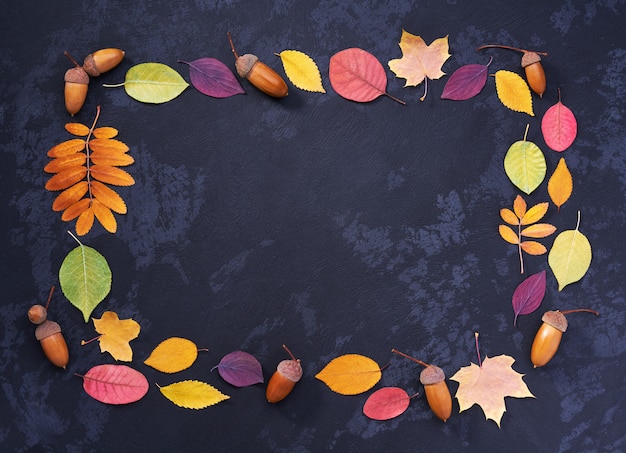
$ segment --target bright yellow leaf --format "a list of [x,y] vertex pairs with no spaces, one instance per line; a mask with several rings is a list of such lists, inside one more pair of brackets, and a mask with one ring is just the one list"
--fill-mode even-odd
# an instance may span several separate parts
[[144,362],[145,364],[162,372],[167,373],[175,373],[188,368],[195,362],[198,354],[198,348],[192,341],[184,338],[177,337],[173,337],[165,340],[158,345]]
[[229,396],[222,393],[214,387],[206,383],[195,380],[187,380],[168,385],[163,387],[158,386],[162,394],[168,399],[178,406],[190,409],[202,409],[219,403],[230,398]]
[[495,73],[495,80],[497,95],[503,105],[512,110],[518,112],[526,113],[531,116],[534,116],[531,93],[527,83],[521,76],[513,72],[504,70],[500,70]]
[[102,334],[98,337],[101,353],[109,352],[115,360],[130,362],[133,356],[133,352],[129,342],[137,337],[140,332],[140,325],[132,319],[128,319],[120,320],[116,312],[109,311],[105,311],[100,319],[92,318],[96,332]]
[[520,223],[522,225],[528,225],[536,222],[543,218],[547,212],[549,205],[546,201],[535,205],[528,209],[526,213],[522,217]]
[[373,360],[367,357],[357,354],[347,354],[338,357],[330,361],[315,377],[323,382],[333,391],[345,395],[354,395],[362,393],[372,388],[381,379],[382,373],[378,364]]
[[294,50],[285,50],[277,54],[281,59],[285,72],[290,81],[298,88],[306,91],[326,93],[322,83],[320,71],[314,60],[306,54],[300,51]]
[[559,161],[555,170],[548,182],[548,193],[553,202],[557,206],[558,210],[571,196],[573,189],[573,178],[567,166],[564,158],[561,158]]
[[511,225],[515,225],[515,226],[519,225],[519,219],[515,213],[511,210],[507,208],[502,208],[500,211],[501,218],[507,223]]

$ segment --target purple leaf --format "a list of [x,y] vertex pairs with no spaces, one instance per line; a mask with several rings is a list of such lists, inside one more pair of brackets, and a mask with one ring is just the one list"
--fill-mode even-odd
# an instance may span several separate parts
[[477,95],[482,90],[486,83],[487,77],[487,69],[491,61],[487,65],[473,64],[464,65],[456,70],[450,77],[447,82],[441,95],[441,99],[460,100],[467,100]]
[[539,307],[544,297],[546,288],[546,272],[545,270],[530,276],[520,283],[513,293],[512,299],[512,303],[515,314],[514,325],[515,327],[518,315],[523,315],[532,313]]
[[239,351],[235,351],[224,356],[219,363],[210,370],[217,368],[220,375],[225,381],[237,387],[244,387],[264,382],[261,365],[256,358],[247,352]]
[[239,94],[245,93],[240,83],[234,74],[225,64],[218,60],[213,58],[202,58],[191,62],[181,61],[178,62],[189,65],[190,69],[190,79],[193,86],[203,94],[217,98],[224,98]]

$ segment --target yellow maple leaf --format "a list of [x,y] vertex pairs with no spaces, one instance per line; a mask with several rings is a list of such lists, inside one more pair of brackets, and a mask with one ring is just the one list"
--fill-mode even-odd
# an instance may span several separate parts
[[178,406],[191,409],[202,409],[216,404],[231,397],[222,393],[214,387],[209,384],[195,380],[186,380],[161,387],[157,385],[164,396]]
[[184,338],[176,337],[171,337],[158,344],[150,355],[143,363],[165,373],[175,373],[188,368],[195,362],[198,354],[198,348],[192,341]]
[[116,312],[109,311],[105,311],[100,319],[92,318],[96,332],[101,334],[98,338],[101,352],[109,352],[115,360],[128,362],[132,361],[133,352],[129,342],[137,337],[140,332],[140,325],[132,319],[128,319],[120,320]]
[[450,379],[458,382],[459,386],[455,396],[459,403],[460,413],[476,404],[482,408],[486,418],[494,420],[499,428],[502,416],[506,410],[505,397],[525,398],[534,396],[529,390],[522,378],[524,375],[513,370],[511,366],[515,361],[511,356],[501,355],[493,358],[485,357],[480,366],[473,363],[460,369]]
[[330,361],[315,377],[323,382],[333,391],[345,395],[354,395],[362,393],[370,389],[381,379],[382,373],[378,364],[373,360],[367,357],[357,354],[345,354]]
[[527,82],[518,74],[510,71],[500,70],[495,73],[496,92],[503,105],[512,110],[518,112],[526,113],[531,116],[534,116],[532,101],[532,96]]
[[275,55],[280,57],[284,67],[285,73],[294,86],[302,90],[314,92],[326,93],[322,83],[320,71],[314,60],[306,54],[300,51],[294,50],[285,50]]
[[[396,77],[406,79],[405,87],[410,86],[417,86],[423,81],[429,79],[433,80],[438,79],[445,75],[441,68],[446,60],[451,56],[449,53],[448,36],[436,39],[428,46],[421,37],[402,30],[402,35],[399,45],[402,51],[403,57],[399,59],[393,59],[388,62],[389,68],[395,73]],[[424,100],[427,92],[427,87],[426,85],[424,94],[420,100]]]

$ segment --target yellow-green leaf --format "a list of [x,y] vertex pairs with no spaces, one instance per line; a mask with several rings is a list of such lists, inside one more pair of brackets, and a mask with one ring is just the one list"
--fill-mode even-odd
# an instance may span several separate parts
[[164,396],[175,404],[180,407],[191,409],[202,409],[219,403],[230,398],[229,396],[222,393],[214,387],[206,383],[195,380],[187,380],[168,385],[163,387],[158,387]]
[[198,348],[192,341],[184,338],[177,337],[173,337],[165,340],[158,345],[144,362],[147,365],[159,371],[166,373],[175,373],[189,368],[196,360],[198,353]]
[[548,256],[548,262],[558,282],[560,291],[566,286],[579,280],[585,275],[591,263],[592,255],[592,251],[591,246],[586,236],[579,231],[580,215],[579,212],[577,225],[575,230],[567,230],[560,233],[555,240]]
[[523,140],[512,143],[505,156],[504,163],[505,172],[513,184],[525,193],[529,194],[537,188],[545,178],[547,168],[545,158],[540,148],[532,142]]
[[500,70],[495,73],[495,80],[497,95],[503,105],[512,110],[518,112],[526,113],[531,116],[534,116],[531,93],[527,83],[521,76],[513,72],[504,70]]
[[548,182],[548,192],[553,202],[557,207],[559,209],[571,196],[573,189],[573,178],[567,166],[564,158],[561,158],[559,161],[555,170]]
[[302,90],[314,92],[326,93],[322,83],[320,71],[314,60],[306,54],[300,51],[294,50],[285,50],[277,54],[282,60],[285,73],[293,85]]
[[373,360],[367,357],[357,354],[345,354],[330,361],[315,377],[325,383],[332,391],[345,395],[355,395],[365,392],[370,389],[381,379],[382,373],[377,363]]
[[[149,62],[136,65],[132,67],[127,71],[123,85],[128,95],[133,98],[141,102],[158,104],[167,102],[175,98],[183,92],[189,85],[177,71],[165,64]],[[119,85],[104,85],[110,87],[121,86]]]

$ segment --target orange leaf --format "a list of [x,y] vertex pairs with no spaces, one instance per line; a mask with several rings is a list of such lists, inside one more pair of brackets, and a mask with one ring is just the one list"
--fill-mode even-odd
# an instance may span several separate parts
[[91,163],[100,165],[121,166],[126,166],[130,165],[134,162],[134,158],[128,154],[116,151],[112,152],[95,151],[90,154]]
[[102,225],[107,231],[111,233],[115,233],[117,229],[117,223],[115,218],[110,209],[99,201],[98,199],[93,199],[91,208],[95,216]]
[[66,189],[57,196],[53,202],[52,207],[53,211],[63,211],[80,200],[88,191],[89,185],[86,181],[81,181],[76,184]]
[[129,186],[134,184],[135,182],[132,176],[124,170],[108,165],[93,165],[90,169],[91,175],[96,179],[105,183],[121,186]]
[[118,130],[112,127],[99,127],[93,130],[93,136],[99,139],[109,139],[114,137],[118,135]]
[[[76,224],[76,231],[79,236],[82,236],[88,233],[91,229],[93,225],[94,219],[94,213],[91,207],[90,207],[82,213],[78,218]],[[88,199],[84,199],[88,201]]]
[[515,213],[511,210],[507,208],[502,208],[500,211],[500,215],[503,220],[507,223],[511,225],[515,225],[515,226],[519,225],[519,219]]
[[51,177],[46,184],[45,188],[50,191],[53,191],[66,189],[79,181],[85,177],[87,173],[87,168],[84,166],[77,166],[60,172]]
[[550,204],[546,202],[542,202],[544,203],[539,203],[533,206],[521,217],[520,224],[523,225],[528,225],[536,222],[543,218],[547,211]]
[[79,216],[83,213],[90,208],[91,202],[90,198],[85,198],[78,201],[69,207],[63,212],[62,217],[62,221],[69,221]]
[[92,151],[114,152],[115,151],[124,153],[130,150],[129,149],[128,146],[124,143],[118,140],[110,139],[105,139],[97,138],[89,141],[89,146]]
[[102,335],[98,337],[101,353],[109,352],[115,360],[131,362],[133,356],[133,352],[129,342],[137,337],[140,332],[140,325],[132,319],[128,319],[120,320],[116,312],[109,311],[105,311],[100,319],[92,318],[96,332]]
[[91,181],[91,187],[92,195],[103,204],[115,212],[121,214],[126,214],[127,210],[125,202],[116,192],[100,182],[95,180]]
[[538,223],[540,224],[535,224],[522,229],[521,234],[523,236],[535,238],[541,238],[546,237],[550,235],[556,231],[556,227],[550,224],[544,223]]
[[538,242],[534,241],[523,241],[520,245],[522,249],[527,253],[531,255],[541,255],[546,253],[547,251],[546,247],[542,244]]
[[58,173],[65,170],[69,169],[72,167],[81,166],[85,164],[87,159],[86,154],[79,152],[56,158],[51,161],[44,167],[44,171],[48,173]]
[[56,158],[75,153],[84,150],[86,142],[82,139],[72,139],[61,143],[55,146],[48,151],[47,155],[52,158]]
[[333,391],[345,395],[354,395],[362,393],[372,388],[381,379],[382,373],[377,363],[368,357],[356,354],[345,354],[330,361],[315,377],[323,382]]
[[78,123],[67,123],[65,126],[66,131],[73,135],[80,136],[88,136],[90,131],[90,128],[82,124]]
[[509,227],[505,225],[499,225],[499,232],[502,238],[506,241],[512,244],[519,244],[519,240],[518,235],[514,230]]
[[514,211],[517,216],[519,219],[523,218],[526,213],[527,205],[525,200],[519,195],[517,195],[514,201],[513,205]]
[[561,158],[558,163],[556,168],[553,174],[548,181],[548,192],[553,202],[559,209],[571,196],[573,189],[573,178],[567,166],[564,158]]

